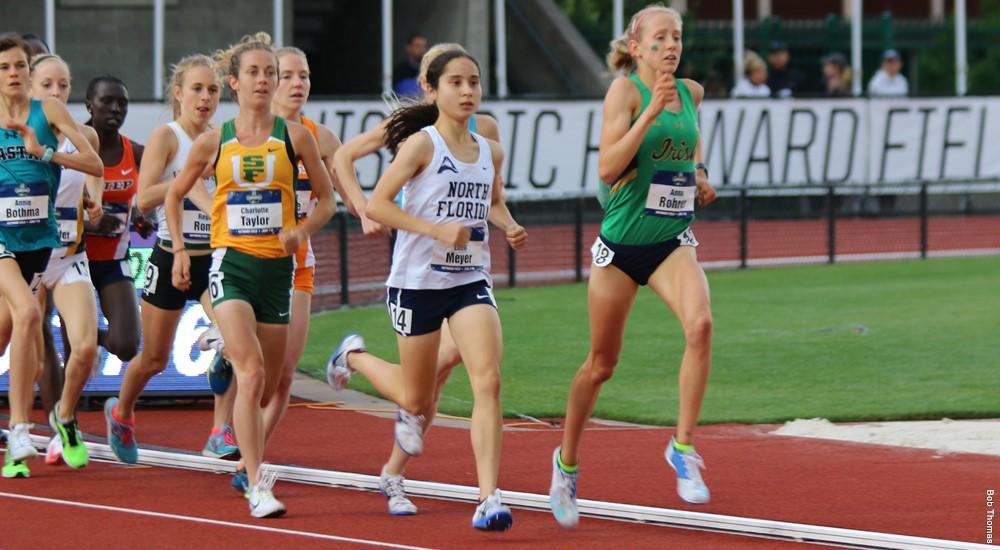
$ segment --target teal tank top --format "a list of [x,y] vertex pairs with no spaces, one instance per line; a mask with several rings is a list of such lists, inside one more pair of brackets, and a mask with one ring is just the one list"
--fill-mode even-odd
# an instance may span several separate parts
[[[635,156],[620,176],[608,187],[602,183],[608,194],[601,229],[602,236],[612,243],[630,245],[653,244],[673,239],[689,227],[693,221],[696,192],[694,159],[698,140],[697,113],[690,91],[681,79],[676,79],[676,85],[681,101],[681,111],[676,113],[665,110],[658,115],[647,132]],[[630,78],[641,93],[641,113],[648,107],[653,94],[634,73]]]
[[[22,137],[15,131],[3,127],[0,131],[0,242],[9,250],[16,252],[58,247],[60,243],[54,207],[61,170],[58,165],[47,163],[27,153]],[[44,114],[41,101],[32,99],[27,123],[34,131],[40,144],[56,149],[59,144]]]

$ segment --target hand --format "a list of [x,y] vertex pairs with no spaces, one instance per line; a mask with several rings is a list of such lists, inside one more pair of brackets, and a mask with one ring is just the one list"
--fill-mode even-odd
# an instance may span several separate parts
[[654,84],[651,98],[648,109],[652,115],[659,115],[677,96],[676,80],[673,74],[665,72],[661,72],[658,76]]
[[279,234],[279,241],[281,242],[284,252],[288,254],[295,254],[304,238],[303,234],[297,227],[295,228],[282,230]]
[[121,228],[122,223],[120,219],[112,215],[104,214],[102,210],[102,215],[97,221],[95,227],[95,232],[99,234],[108,235],[115,235],[119,233]]
[[189,290],[191,286],[190,275],[190,258],[185,250],[175,250],[173,255],[172,274],[172,285],[180,291],[185,292]]
[[514,223],[506,229],[506,237],[509,244],[512,249],[517,250],[526,245],[528,235],[524,227],[516,223]]
[[86,209],[88,215],[91,220],[98,220],[103,214],[103,208],[101,200],[93,200],[89,195],[85,195],[83,201],[84,208]]
[[133,217],[133,226],[136,231],[143,239],[147,238],[152,234],[154,227],[148,218],[138,214]]
[[362,212],[359,216],[362,225],[363,233],[366,236],[372,237],[379,236],[387,236],[391,234],[391,230],[387,227],[374,221],[369,218]]
[[717,198],[717,194],[715,189],[709,182],[708,178],[700,171],[696,171],[696,183],[697,203],[700,207],[704,207],[714,202]]
[[472,231],[467,227],[458,222],[450,222],[440,225],[435,225],[433,233],[433,237],[435,240],[452,247],[458,247],[465,246],[468,242]]
[[46,148],[39,143],[33,128],[19,121],[10,121],[7,128],[17,131],[22,138],[25,144],[25,148],[28,153],[40,159],[44,154]]

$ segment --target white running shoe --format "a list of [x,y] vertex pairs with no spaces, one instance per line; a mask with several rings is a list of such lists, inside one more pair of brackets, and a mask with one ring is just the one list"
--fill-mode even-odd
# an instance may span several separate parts
[[700,469],[706,468],[703,460],[693,448],[688,451],[678,451],[674,445],[675,441],[672,437],[664,453],[667,463],[676,471],[677,479],[677,492],[681,499],[691,504],[707,504],[710,500],[710,493],[700,474]]
[[30,430],[34,425],[27,423],[20,423],[13,426],[8,435],[8,440],[6,453],[11,461],[15,462],[37,457],[38,453],[31,441],[30,434]]
[[474,513],[472,520],[472,526],[477,529],[481,530],[498,531],[506,531],[511,528],[513,521],[512,514],[509,508],[501,503],[501,492],[496,488],[495,492],[478,505]]
[[351,378],[356,371],[349,366],[348,361],[348,354],[352,352],[361,352],[365,351],[365,346],[364,339],[359,335],[354,333],[350,333],[343,338],[330,357],[326,366],[326,374],[328,383],[335,389],[339,391],[344,389]]
[[205,351],[214,350],[219,353],[221,353],[225,345],[225,344],[220,331],[217,325],[213,324],[198,336],[198,342],[199,349],[204,352]]
[[424,417],[419,415],[414,415],[401,408],[398,411],[394,430],[396,442],[402,451],[410,456],[418,456],[422,454],[423,448],[423,429]]
[[570,473],[566,472],[559,466],[558,459],[562,448],[557,447],[553,453],[552,460],[552,475],[550,489],[550,507],[557,521],[562,527],[569,528],[576,527],[579,521],[579,517],[576,492],[579,472]]
[[384,465],[380,475],[379,483],[381,492],[388,500],[388,510],[390,515],[399,516],[413,515],[417,513],[417,508],[406,496],[404,485],[405,478],[401,475],[391,475],[387,473]]
[[59,463],[62,457],[62,441],[60,436],[57,434],[51,437],[47,446],[45,458],[45,463],[49,465],[55,465]]
[[278,517],[286,513],[286,509],[284,505],[274,497],[272,490],[274,484],[277,478],[277,472],[262,464],[258,471],[258,483],[251,487],[247,495],[251,515],[258,518],[269,518]]

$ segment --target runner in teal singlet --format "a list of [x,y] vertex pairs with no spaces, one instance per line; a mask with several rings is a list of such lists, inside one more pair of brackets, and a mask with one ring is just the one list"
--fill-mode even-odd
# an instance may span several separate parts
[[591,342],[589,355],[573,380],[569,394],[562,446],[553,451],[550,503],[558,523],[571,528],[579,522],[576,498],[580,440],[603,383],[613,375],[623,343],[625,323],[640,285],[648,285],[680,320],[685,335],[685,350],[679,374],[679,413],[676,434],[667,445],[664,458],[676,470],[678,495],[690,504],[708,503],[710,494],[699,473],[703,463],[694,449],[692,437],[706,387],[711,355],[712,319],[707,281],[694,253],[697,242],[691,230],[696,202],[703,206],[716,199],[702,164],[697,124],[697,109],[705,91],[695,81],[674,78],[682,51],[680,14],[673,10],[656,4],[634,14],[625,34],[613,43],[607,60],[612,71],[623,70],[624,74],[613,82],[605,98],[599,158],[599,175],[606,184],[606,212],[600,234],[592,248],[593,261],[588,290]]
[[[35,341],[41,325],[41,313],[34,295],[49,260],[51,249],[60,245],[54,207],[60,172],[59,165],[97,176],[101,174],[103,168],[97,155],[59,100],[52,98],[40,102],[29,97],[29,49],[18,34],[0,34],[0,291],[14,319],[10,345],[10,432],[2,473],[3,477],[29,477],[29,470],[24,461],[37,455],[29,436],[28,410],[33,396],[33,385],[38,365]],[[77,153],[69,154],[56,151],[61,136],[65,136],[78,149]]]

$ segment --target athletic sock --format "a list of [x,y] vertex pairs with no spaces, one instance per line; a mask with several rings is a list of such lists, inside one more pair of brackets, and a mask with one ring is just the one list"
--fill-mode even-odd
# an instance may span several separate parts
[[574,474],[578,472],[579,464],[571,466],[564,464],[561,458],[561,452],[557,454],[557,463],[560,469],[565,473]]
[[694,444],[681,444],[675,439],[673,442],[674,449],[681,452],[686,452],[690,451],[694,449]]

